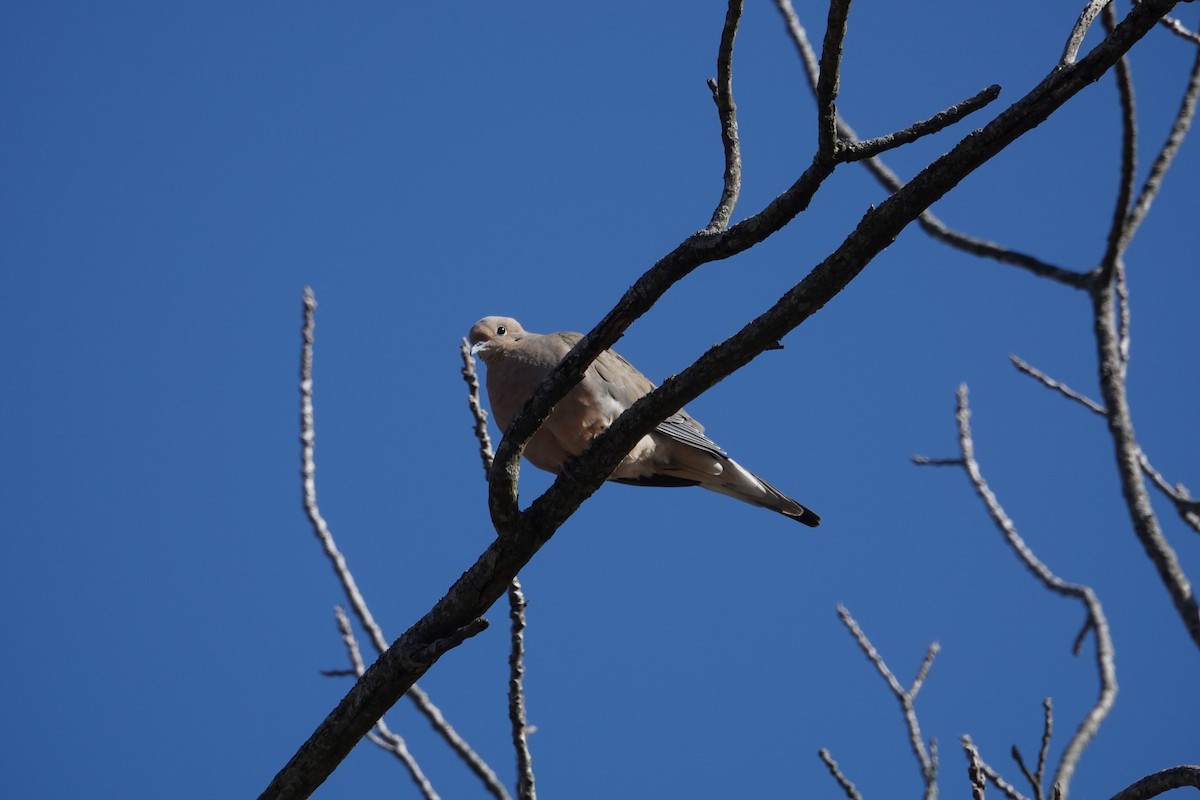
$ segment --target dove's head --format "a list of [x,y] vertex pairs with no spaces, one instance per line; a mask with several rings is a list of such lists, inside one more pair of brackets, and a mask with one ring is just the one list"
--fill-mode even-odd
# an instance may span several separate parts
[[504,351],[523,338],[526,333],[519,323],[513,318],[499,316],[489,316],[480,320],[471,328],[468,337],[472,355],[478,355],[486,364],[502,356]]

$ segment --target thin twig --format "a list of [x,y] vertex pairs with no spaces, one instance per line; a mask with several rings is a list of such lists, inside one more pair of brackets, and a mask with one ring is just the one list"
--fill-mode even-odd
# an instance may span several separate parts
[[[1115,73],[1120,107],[1122,136],[1120,153],[1118,189],[1106,242],[1105,254],[1095,272],[1098,281],[1107,282],[1112,272],[1121,261],[1128,242],[1128,221],[1136,180],[1137,121],[1132,74],[1128,57],[1123,55],[1115,64]],[[1115,7],[1110,2],[1103,10],[1104,27],[1110,32],[1115,29],[1117,22]]]
[[[1188,525],[1200,533],[1200,500],[1192,499],[1186,487],[1179,485],[1172,485],[1152,465],[1145,454],[1139,450],[1138,458],[1141,469],[1175,506],[1181,518]],[[1010,359],[1017,369],[1067,398],[1079,403],[1089,410],[1101,417],[1107,417],[1107,411],[1099,404],[1033,367],[1015,355],[1010,355]],[[961,465],[961,459],[931,459],[920,456],[913,456],[913,462],[922,465]],[[1127,330],[1128,322],[1123,327]]]
[[1198,46],[1189,79],[1168,136],[1150,168],[1149,172],[1140,192],[1129,213],[1126,236],[1127,240],[1131,240],[1147,214],[1152,203],[1161,187],[1163,179],[1173,162],[1195,118],[1200,90],[1200,48]]
[[874,158],[884,152],[912,142],[922,137],[936,133],[956,123],[966,116],[986,106],[996,99],[1000,93],[1000,85],[991,85],[973,96],[936,114],[928,119],[917,122],[905,129],[869,140],[843,143],[837,150],[838,161],[850,162]]
[[1043,734],[1038,756],[1037,769],[1035,776],[1035,793],[1038,800],[1042,800],[1044,796],[1044,781],[1049,749],[1053,732],[1053,709],[1051,699],[1047,696],[1043,701],[1043,709],[1044,713],[1043,722]]
[[523,685],[524,668],[524,639],[526,602],[519,579],[514,578],[508,592],[510,602],[511,636],[509,695],[509,709],[514,747],[517,755],[518,797],[524,800],[536,800],[535,780],[527,736],[529,729],[527,718]]
[[817,88],[821,72],[817,56],[808,39],[806,32],[789,0],[775,0],[776,5],[783,17],[790,36],[797,49],[806,73],[807,83],[815,99],[819,99]]
[[937,771],[936,743],[931,740],[930,749],[926,749],[914,705],[916,696],[928,674],[930,667],[940,648],[936,642],[931,644],[913,683],[907,690],[902,686],[851,614],[842,604],[837,605],[837,614],[861,649],[883,678],[900,704],[909,735],[910,743],[915,754],[924,784],[926,800],[933,800],[937,795],[936,775]]
[[1011,800],[1030,800],[1012,785],[1005,780],[1000,774],[985,761],[981,760],[980,765],[983,773],[991,783]]
[[907,692],[914,697],[918,694],[928,676],[934,660],[940,651],[940,646],[935,642],[930,645],[914,679]]
[[837,116],[836,101],[839,91],[840,67],[847,24],[850,0],[830,0],[816,86],[818,130],[818,154],[831,159],[835,156],[838,139],[836,123]]
[[968,776],[972,791],[973,800],[985,800],[986,778],[982,768],[979,752],[969,735],[964,735],[961,741],[968,760]]
[[1068,66],[1075,63],[1079,50],[1087,33],[1099,12],[1108,4],[1110,0],[1090,0],[1082,12],[1068,39],[1059,63],[1059,67]]
[[[388,642],[370,610],[319,508],[316,486],[315,445],[315,418],[313,404],[313,360],[317,301],[311,288],[306,287],[303,302],[302,347],[300,376],[303,503],[314,532],[333,568],[351,609],[370,638],[377,652],[383,654],[388,648]],[[507,800],[509,795],[495,773],[445,718],[439,709],[421,688],[414,683],[406,693],[421,714],[425,716],[436,731],[480,779],[491,794],[500,800]]]
[[711,219],[705,230],[711,233],[727,229],[740,194],[742,169],[736,105],[732,88],[732,60],[734,44],[742,12],[743,0],[729,0],[718,53],[717,66],[717,78],[708,80],[708,84],[718,111],[724,155],[724,172],[722,193]]
[[487,413],[482,406],[479,393],[480,385],[475,368],[475,361],[470,352],[470,345],[464,337],[461,341],[461,355],[463,363],[461,373],[468,386],[468,402],[474,421],[474,431],[480,447],[480,454],[486,481],[490,472],[492,461],[492,447],[487,426]]
[[1200,532],[1200,500],[1192,498],[1187,488],[1181,484],[1172,485],[1152,466],[1144,452],[1139,452],[1139,460],[1142,470],[1150,477],[1152,482],[1171,500],[1183,521],[1198,532]]
[[913,455],[911,458],[912,463],[922,466],[953,467],[962,467],[963,463],[962,459],[952,458],[933,458],[920,455]]
[[[1036,768],[1033,772],[1029,769],[1016,745],[1012,747],[1012,755],[1018,766],[1031,786],[1036,800],[1044,800],[1045,794],[1044,779],[1048,753],[1053,731],[1053,716],[1051,699],[1048,697],[1043,699],[1043,732],[1039,748]],[[1076,640],[1075,654],[1078,654],[1078,647],[1082,634]],[[1086,630],[1090,625],[1090,620],[1088,625],[1084,625]]]
[[1185,27],[1179,20],[1174,17],[1169,15],[1164,15],[1159,23],[1180,37],[1194,44],[1200,45],[1200,34]]
[[1107,412],[1102,406],[1089,398],[1073,390],[1065,384],[1055,380],[1039,370],[1033,367],[1016,355],[1010,355],[1010,360],[1017,369],[1038,381],[1048,388],[1067,398],[1079,403],[1094,413],[1102,417],[1107,417]]
[[835,780],[843,790],[849,800],[863,800],[862,796],[853,783],[841,771],[838,765],[831,755],[828,749],[822,748],[818,754],[821,759],[825,764]]
[[1042,800],[1042,791],[1041,784],[1037,779],[1034,772],[1029,769],[1018,747],[1014,744],[1011,748],[1010,753],[1015,762],[1034,792],[1034,795],[1037,800]]
[[[393,754],[401,761],[424,796],[428,800],[439,800],[439,796],[408,749],[404,738],[389,729],[382,717],[369,736],[370,740],[382,749]],[[350,674],[358,678],[366,671],[357,639],[343,607],[339,605],[335,607],[335,618],[352,667]]]
[[[1172,486],[1151,464],[1144,452],[1139,452],[1139,462],[1142,470],[1175,506],[1183,521],[1200,533],[1200,501],[1192,499],[1186,488],[1181,485]],[[1101,417],[1107,417],[1105,409],[1094,401],[1046,375],[1014,355],[1009,358],[1018,369],[1034,378],[1049,388],[1058,392],[1064,396],[1079,403]],[[913,456],[914,463],[925,465],[961,465],[961,459],[930,459],[919,456]]]
[[342,587],[351,608],[379,651],[386,649],[387,643],[360,591],[343,555],[338,548],[326,521],[320,512],[316,488],[315,443],[315,425],[313,403],[313,365],[316,301],[314,291],[306,287],[304,295],[304,315],[300,378],[303,505],[314,532]]

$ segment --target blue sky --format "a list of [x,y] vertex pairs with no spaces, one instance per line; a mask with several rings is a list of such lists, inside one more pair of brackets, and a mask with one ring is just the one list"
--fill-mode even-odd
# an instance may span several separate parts
[[[331,610],[341,597],[300,509],[296,386],[301,290],[317,291],[317,460],[321,506],[386,634],[398,637],[475,559],[492,537],[458,359],[458,340],[484,314],[514,315],[531,331],[588,330],[645,269],[708,219],[720,191],[721,147],[708,88],[725,8],[721,3],[498,4],[133,3],[10,3],[0,14],[0,246],[6,278],[0,365],[6,377],[0,432],[9,554],[0,564],[7,655],[0,665],[9,729],[0,759],[0,791],[14,797],[256,796],[350,685],[318,673],[345,665]],[[970,384],[978,455],[988,478],[1031,546],[1062,578],[1094,586],[1113,625],[1121,695],[1074,781],[1076,797],[1105,797],[1150,771],[1197,759],[1198,657],[1128,526],[1102,422],[1013,371],[1011,352],[1093,397],[1097,391],[1086,297],[1009,268],[972,259],[908,230],[843,293],[783,343],[688,407],[734,457],[823,515],[817,532],[709,493],[605,486],[522,573],[530,603],[527,683],[534,763],[544,797],[839,795],[815,753],[827,746],[868,798],[918,793],[920,783],[895,703],[834,615],[846,603],[904,682],[934,639],[943,648],[917,704],[926,735],[940,740],[944,793],[966,792],[958,736],[970,732],[988,760],[1016,783],[1009,746],[1036,753],[1044,695],[1057,704],[1056,758],[1097,689],[1090,657],[1069,654],[1083,611],[1037,586],[1005,547],[960,472],[915,469],[910,455],[954,456],[954,389]],[[862,3],[851,11],[839,107],[862,135],[882,135],[999,82],[997,108],[886,158],[906,177],[1028,90],[1056,61],[1079,4]],[[1113,199],[1119,131],[1113,84],[1107,77],[969,179],[935,209],[954,227],[1083,270],[1100,258]],[[1128,259],[1134,307],[1131,399],[1141,443],[1169,480],[1198,483],[1195,215],[1200,160],[1186,145]],[[860,167],[839,168],[807,213],[759,249],[692,274],[626,334],[617,348],[655,381],[678,371],[775,300],[836,245],[882,192]],[[749,3],[734,60],[746,180],[736,219],[758,210],[808,164],[814,144],[813,104],[773,3]],[[514,775],[505,714],[506,609],[494,609],[491,629],[444,658],[421,685],[507,781]],[[1193,53],[1184,41],[1158,30],[1134,50],[1143,175],[1177,107]],[[481,796],[477,786],[403,700],[391,716],[444,798]],[[362,744],[316,795],[333,798],[378,791],[417,797],[391,758]],[[1166,530],[1193,579],[1200,575],[1200,542],[1155,498]],[[823,29],[824,6],[796,3],[815,42]],[[521,476],[526,502],[549,483],[530,467]]]

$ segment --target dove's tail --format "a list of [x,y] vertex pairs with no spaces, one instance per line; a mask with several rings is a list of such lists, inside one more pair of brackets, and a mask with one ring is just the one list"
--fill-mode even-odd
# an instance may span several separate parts
[[665,423],[657,429],[675,445],[664,451],[669,455],[669,460],[658,461],[643,469],[647,474],[627,474],[609,480],[631,485],[669,487],[699,486],[749,504],[770,510],[812,527],[819,526],[820,516],[781,492],[768,482],[741,466],[716,445],[690,426],[669,426]]
[[781,492],[767,481],[750,472],[732,459],[721,458],[723,469],[721,475],[708,478],[699,483],[702,487],[750,504],[774,511],[811,527],[817,527],[820,523],[820,518],[817,514]]

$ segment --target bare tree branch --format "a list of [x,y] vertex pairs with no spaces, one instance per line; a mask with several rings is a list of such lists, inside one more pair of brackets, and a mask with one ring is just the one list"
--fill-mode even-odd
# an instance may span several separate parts
[[837,763],[832,757],[828,749],[822,748],[818,754],[829,770],[831,774],[843,790],[849,800],[863,800],[861,794],[854,785],[841,771]]
[[[1031,786],[1036,800],[1045,800],[1044,780],[1046,761],[1052,733],[1052,708],[1051,701],[1048,697],[1043,700],[1044,717],[1042,738],[1035,771],[1031,771],[1026,764],[1018,747],[1014,744],[1011,749],[1011,753],[1014,760]],[[1083,632],[1077,638],[1073,651],[1077,656]],[[1090,630],[1090,625],[1085,625],[1084,630]]]
[[[820,78],[821,69],[815,52],[811,46],[806,32],[789,0],[775,0],[776,5],[784,19],[790,36],[797,49],[806,73],[807,83],[820,107],[820,98],[817,88]],[[839,121],[835,116],[835,122]]]
[[996,99],[1000,93],[1000,85],[991,85],[973,96],[940,112],[929,119],[917,122],[905,129],[866,141],[844,142],[837,150],[838,161],[850,162],[874,158],[881,153],[912,142],[924,136],[938,132],[954,124],[966,116],[986,106]]
[[304,315],[300,381],[301,399],[301,427],[303,498],[304,508],[316,536],[332,566],[352,609],[380,652],[386,649],[387,645],[379,626],[374,619],[319,508],[316,489],[315,438],[315,425],[313,403],[313,380],[312,376],[316,299],[312,289],[306,287],[304,295]]
[[1196,114],[1198,96],[1200,96],[1200,48],[1198,46],[1189,79],[1177,113],[1167,138],[1151,166],[1149,173],[1136,201],[1130,211],[1125,236],[1126,247],[1147,214],[1152,203],[1161,187],[1162,182],[1191,126]]
[[925,789],[924,800],[934,800],[937,795],[937,769],[936,742],[932,740],[927,751],[921,732],[914,705],[916,696],[928,674],[929,669],[940,648],[936,642],[930,645],[913,684],[906,690],[901,685],[850,613],[843,605],[839,604],[837,610],[840,619],[850,632],[861,649],[883,678],[900,704],[909,735],[910,743],[919,766]]
[[[390,730],[382,717],[368,736],[371,741],[382,749],[393,754],[402,762],[420,791],[427,800],[439,800],[439,796],[408,749],[403,738]],[[335,617],[352,666],[351,675],[358,678],[366,670],[358,644],[349,620],[341,605],[335,607]]]
[[508,591],[510,601],[511,637],[509,696],[509,710],[514,746],[517,756],[518,780],[518,796],[524,800],[536,800],[535,780],[527,735],[529,731],[523,685],[524,669],[524,632],[526,625],[525,613],[526,603],[519,579],[513,578]]
[[[1118,189],[1106,245],[1106,251],[1097,274],[1100,281],[1108,282],[1110,272],[1121,262],[1127,244],[1128,218],[1136,181],[1137,121],[1131,69],[1128,58],[1124,56],[1117,61],[1114,69],[1120,106],[1122,135]],[[1103,10],[1104,27],[1110,32],[1116,27],[1117,18],[1114,6],[1110,2]]]
[[587,497],[599,487],[637,440],[659,422],[777,343],[841,291],[913,220],[967,176],[1100,77],[1179,0],[1143,0],[1109,36],[1071,66],[1054,70],[1026,95],[925,168],[897,192],[867,212],[843,243],[770,309],[631,407],[573,464],[571,477],[562,476],[523,512],[517,502],[518,461],[525,446],[557,402],[580,380],[586,367],[679,280],[703,264],[731,257],[770,237],[803,210],[833,167],[818,159],[786,190],[758,213],[719,233],[701,232],[686,239],[637,280],[610,311],[551,372],[512,421],[498,447],[490,481],[489,506],[498,537],[431,610],[415,623],[374,663],[263,791],[262,799],[308,797],[383,714],[433,663],[413,656],[480,617],[505,592],[511,580]]
[[920,455],[913,455],[910,459],[913,464],[921,466],[952,467],[961,467],[965,465],[961,458],[932,458]]
[[1030,800],[1004,779],[999,773],[980,757],[980,769],[990,782],[1002,792],[1011,800]]
[[[536,785],[528,739],[531,729],[528,724],[523,680],[525,671],[524,660],[524,633],[526,626],[526,601],[519,579],[514,576],[507,591],[510,607],[511,635],[509,690],[509,714],[512,738],[516,755],[518,782],[518,797],[522,800],[536,800]],[[462,373],[468,388],[468,403],[475,419],[475,429],[486,476],[490,471],[493,455],[486,425],[486,414],[483,410],[479,394],[479,382],[476,374],[475,363],[465,338],[461,348],[463,363]]]
[[1186,787],[1200,788],[1200,765],[1182,765],[1163,770],[1143,778],[1113,796],[1110,800],[1147,800],[1172,789]]
[[464,380],[468,386],[468,402],[474,421],[474,432],[480,447],[480,455],[486,480],[490,473],[493,457],[492,447],[487,427],[487,412],[483,409],[480,397],[480,385],[475,368],[475,362],[470,353],[469,343],[463,338],[460,346],[463,365],[461,372]]
[[[315,418],[313,404],[313,363],[317,301],[312,288],[306,287],[303,302],[302,344],[300,378],[303,503],[314,532],[332,566],[350,606],[379,654],[387,652],[388,644],[379,625],[374,618],[319,508],[316,489],[315,442]],[[436,731],[480,779],[491,794],[499,800],[507,800],[508,794],[491,768],[458,733],[424,691],[414,683],[407,692],[408,697]]]
[[1120,340],[1114,305],[1114,288],[1111,282],[1096,282],[1090,291],[1094,318],[1093,328],[1097,345],[1101,393],[1108,412],[1106,419],[1113,444],[1122,491],[1135,533],[1155,568],[1193,642],[1200,648],[1200,610],[1190,582],[1183,570],[1174,550],[1166,540],[1153,509],[1143,477],[1142,454],[1136,438],[1126,391],[1124,365],[1120,353]]
[[1060,66],[1065,66],[1075,63],[1078,52],[1087,33],[1101,9],[1109,4],[1109,0],[1089,0],[1070,35],[1066,44],[1059,63]]
[[794,185],[756,214],[720,234],[691,236],[642,276],[592,331],[581,340],[543,382],[511,423],[497,450],[489,499],[494,524],[505,538],[526,530],[551,531],[597,488],[638,439],[654,425],[781,340],[841,290],[909,223],[957,182],[1032,127],[1114,63],[1156,18],[1157,1],[1173,7],[1175,0],[1148,0],[1135,8],[1114,33],[1073,66],[1053,71],[1041,84],[982,129],[975,131],[880,205],[870,210],[842,245],[769,310],[634,405],[591,446],[588,456],[573,464],[571,478],[561,478],[522,516],[516,505],[519,453],[553,406],[581,377],[584,369],[677,281],[703,263],[736,255],[778,230],[804,208],[831,168],[817,158]]
[[705,230],[710,233],[727,230],[740,193],[741,183],[741,158],[737,119],[737,110],[732,91],[732,55],[743,6],[742,0],[729,0],[717,60],[717,78],[707,81],[718,110],[724,154],[724,172],[722,193],[711,219]]
[[841,58],[846,31],[850,0],[830,0],[816,87],[818,131],[818,153],[820,157],[831,158],[835,156],[838,141],[836,99],[839,92]]
[[1107,619],[1098,598],[1090,587],[1066,582],[1053,573],[1032,551],[1020,536],[1012,522],[984,479],[974,452],[967,387],[964,383],[958,390],[956,415],[960,451],[966,472],[976,493],[983,501],[989,514],[1011,548],[1028,570],[1048,589],[1057,594],[1078,599],[1085,606],[1089,627],[1095,632],[1096,660],[1100,686],[1097,699],[1069,741],[1056,770],[1054,782],[1065,796],[1079,759],[1111,709],[1117,693],[1116,675],[1112,641]]
[[[1053,731],[1053,709],[1051,699],[1048,697],[1043,700],[1044,717],[1043,722],[1043,734],[1039,751],[1036,772],[1034,776],[1035,784],[1035,794],[1039,800],[1044,800],[1044,782],[1047,759]],[[1078,655],[1078,647],[1074,653]]]
[[1187,488],[1181,484],[1171,485],[1166,480],[1150,463],[1143,451],[1138,458],[1143,471],[1150,477],[1152,481],[1173,503],[1182,520],[1196,531],[1200,533],[1200,500],[1192,498]]
[[1077,402],[1094,413],[1106,418],[1107,414],[1105,409],[1093,400],[1073,390],[1066,385],[1051,378],[1015,355],[1010,355],[1010,360],[1018,370],[1035,379],[1051,390],[1055,391],[1067,398]]
[[[1145,454],[1139,450],[1139,463],[1142,470],[1175,506],[1181,518],[1188,525],[1200,533],[1200,500],[1192,499],[1187,489],[1181,485],[1171,485],[1152,465]],[[1065,397],[1078,403],[1099,416],[1107,418],[1107,411],[1099,404],[1033,367],[1015,355],[1010,355],[1010,360],[1018,370],[1026,374]],[[913,462],[921,465],[952,466],[961,465],[961,459],[932,459],[914,455]],[[1123,327],[1127,331],[1128,325],[1127,321]]]
[[1131,325],[1131,313],[1127,280],[1127,272],[1123,257],[1118,257],[1114,265],[1115,291],[1118,308],[1117,319],[1117,330],[1118,354],[1122,368],[1127,370],[1130,357]]
[[1187,28],[1177,19],[1169,15],[1165,15],[1160,21],[1160,24],[1170,30],[1178,36],[1194,44],[1200,44],[1200,34]]
[[983,771],[979,753],[970,736],[964,735],[961,741],[968,760],[968,776],[972,791],[973,800],[985,800],[986,777]]
[[[933,238],[970,254],[1023,268],[1040,277],[1044,277],[1077,289],[1086,288],[1087,275],[1047,263],[1031,255],[1019,252],[992,242],[953,230],[929,210],[924,210],[918,218],[919,225]],[[807,82],[815,98],[817,82],[820,70],[815,53],[807,38],[807,34],[789,0],[776,0],[776,5],[784,19],[789,34],[796,47],[807,76]],[[865,166],[888,191],[896,192],[905,184],[878,156],[864,159]],[[860,141],[854,129],[839,115],[836,119],[838,134],[842,142],[852,145]]]

